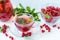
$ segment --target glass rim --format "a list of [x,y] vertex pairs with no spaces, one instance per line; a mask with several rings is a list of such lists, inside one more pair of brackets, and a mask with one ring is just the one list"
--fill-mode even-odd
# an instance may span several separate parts
[[[32,15],[30,13],[29,16],[31,16],[32,20],[30,23],[27,24],[23,24],[25,25],[21,24],[19,25],[24,25],[22,26],[27,25],[28,25],[32,23],[34,24],[34,19]],[[14,19],[14,23],[17,23],[16,21],[17,19],[17,17],[15,21]],[[24,14],[23,13],[23,15],[24,15]],[[26,14],[25,13],[25,15],[26,15]],[[16,16],[17,16],[17,15],[16,14]],[[22,15],[21,14],[21,16],[22,16]],[[19,19],[19,16],[18,17]],[[19,23],[18,23],[18,24],[19,24]]]

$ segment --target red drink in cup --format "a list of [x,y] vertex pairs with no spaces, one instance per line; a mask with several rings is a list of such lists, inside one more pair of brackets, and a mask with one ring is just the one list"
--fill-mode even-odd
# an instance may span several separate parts
[[25,32],[29,31],[34,23],[33,19],[34,18],[30,15],[23,14],[23,15],[17,17],[15,21],[15,23],[16,27],[20,30],[19,31]]

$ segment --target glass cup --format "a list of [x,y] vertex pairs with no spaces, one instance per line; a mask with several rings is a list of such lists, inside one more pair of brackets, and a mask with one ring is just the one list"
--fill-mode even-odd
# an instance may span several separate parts
[[[23,13],[19,16],[16,15],[14,21],[14,26],[15,24],[14,28],[10,27],[10,31],[16,36],[22,36],[22,33],[26,34],[30,32],[32,31],[30,31],[33,26],[34,22],[33,16],[29,14],[25,13]],[[10,26],[11,26],[11,25],[10,24]]]
[[[17,17],[15,21],[15,25],[16,25],[16,27],[19,29],[19,31],[26,32],[29,31],[33,24],[34,23],[32,15],[30,15],[28,14],[28,15],[27,14],[22,14],[22,15]],[[21,20],[21,22],[19,22]],[[22,21],[23,20],[23,21]]]

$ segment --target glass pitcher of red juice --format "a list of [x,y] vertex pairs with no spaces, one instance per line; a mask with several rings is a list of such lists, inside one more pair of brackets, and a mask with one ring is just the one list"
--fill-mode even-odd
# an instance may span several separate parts
[[12,17],[13,12],[13,8],[11,3],[10,0],[0,0],[0,21],[6,22],[7,21]]

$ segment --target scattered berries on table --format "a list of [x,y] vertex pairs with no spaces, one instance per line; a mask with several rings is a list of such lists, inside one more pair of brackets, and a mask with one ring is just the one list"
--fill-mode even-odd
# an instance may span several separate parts
[[[46,24],[44,24],[40,26],[41,29],[44,28],[49,32],[51,31],[51,28]],[[46,32],[44,31],[46,30],[41,30],[42,33]]]
[[27,37],[32,35],[32,33],[31,32],[25,33],[23,31],[22,36],[23,37]]
[[46,32],[44,31],[46,30],[41,30],[42,33]]
[[8,35],[6,31],[7,31],[8,27],[8,26],[4,24],[1,28],[0,26],[0,31],[4,34],[6,35],[4,36],[11,38],[9,39],[14,40],[14,37]]
[[58,26],[58,29],[60,29],[60,26]]
[[13,40],[15,39],[11,36],[8,37],[12,40]]
[[57,25],[55,24],[51,27],[55,28]]

